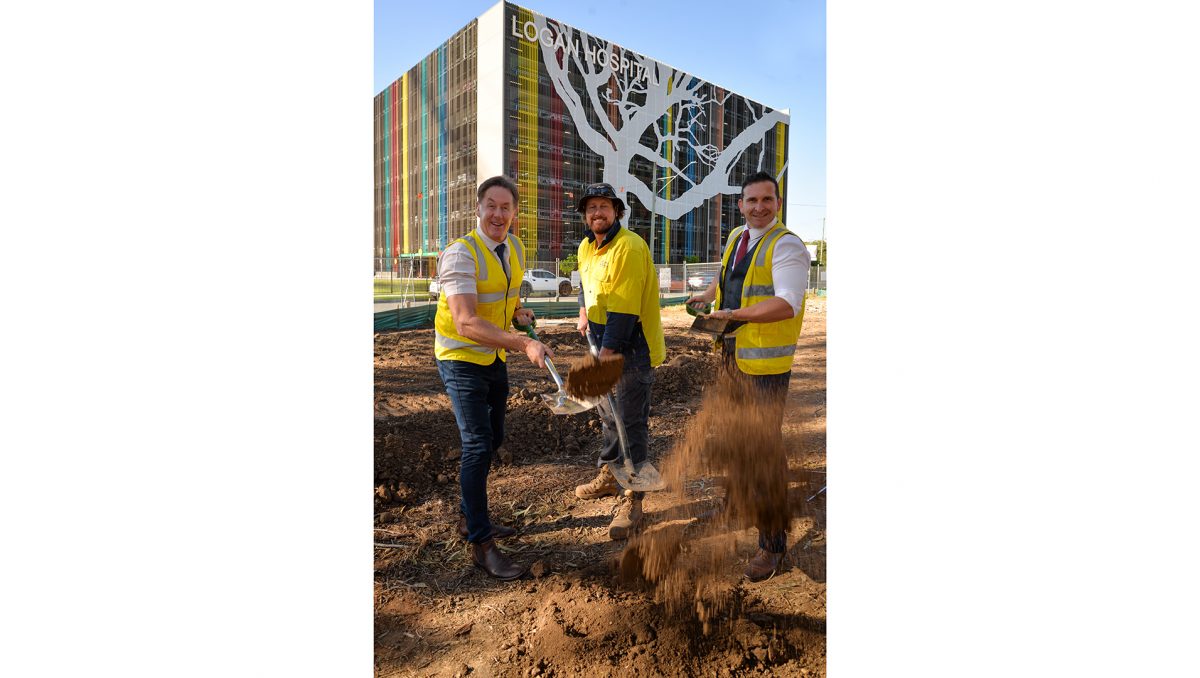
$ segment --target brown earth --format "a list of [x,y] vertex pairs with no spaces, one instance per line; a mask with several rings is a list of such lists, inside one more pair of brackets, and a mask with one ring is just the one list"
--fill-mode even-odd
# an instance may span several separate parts
[[[518,563],[533,565],[530,576],[510,584],[493,580],[471,565],[469,551],[452,528],[457,517],[459,433],[432,358],[432,330],[382,333],[375,336],[375,664],[377,676],[442,675],[516,676],[617,675],[825,675],[825,495],[817,493],[825,484],[825,298],[809,298],[781,432],[788,465],[788,567],[760,584],[741,580],[742,569],[757,547],[757,532],[737,517],[740,502],[734,501],[733,520],[696,521],[695,515],[718,506],[728,484],[733,492],[740,482],[698,451],[718,449],[746,433],[748,427],[714,385],[719,367],[709,337],[687,331],[692,318],[676,308],[663,311],[669,359],[656,370],[650,421],[650,457],[675,485],[645,498],[646,528],[629,546],[607,539],[614,499],[580,500],[573,495],[574,486],[595,477],[601,425],[595,412],[554,417],[539,396],[556,390],[548,374],[518,355],[509,359],[510,398],[505,442],[488,479],[492,521],[519,528],[518,536],[499,543]],[[555,351],[560,368],[583,356],[588,348],[571,320],[539,322],[539,335]]]

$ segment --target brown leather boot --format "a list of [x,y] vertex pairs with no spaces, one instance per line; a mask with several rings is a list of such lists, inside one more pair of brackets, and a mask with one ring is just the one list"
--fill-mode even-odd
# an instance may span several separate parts
[[767,579],[782,570],[785,553],[773,553],[760,548],[756,554],[750,561],[743,574],[750,582],[758,582]]
[[579,485],[575,488],[575,494],[578,498],[585,499],[592,499],[607,496],[616,496],[622,491],[606,465],[601,467],[599,474],[593,480],[588,483]]
[[489,539],[481,544],[472,544],[472,559],[475,566],[481,568],[490,576],[505,581],[513,580],[520,577],[526,572],[526,568],[515,564],[499,551],[493,539]]
[[[516,534],[516,530],[513,528],[493,523],[491,537],[501,539],[510,537]],[[465,516],[460,514],[456,529],[461,538],[466,540],[469,534]]]
[[609,529],[610,539],[614,540],[627,539],[633,531],[639,527],[643,518],[642,505],[642,499],[633,495],[631,491],[625,491],[625,495],[620,498],[616,514],[610,524]]

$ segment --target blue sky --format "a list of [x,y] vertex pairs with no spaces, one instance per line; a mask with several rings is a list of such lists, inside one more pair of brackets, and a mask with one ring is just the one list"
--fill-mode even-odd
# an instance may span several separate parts
[[[787,225],[807,240],[820,238],[825,214],[825,4],[823,0],[773,0],[743,4],[705,0],[689,2],[639,2],[635,0],[614,0],[604,3],[573,0],[525,0],[517,4],[686,71],[775,108],[788,108],[792,119],[789,134],[789,216]],[[493,0],[445,0],[438,2],[375,1],[374,34],[374,93],[382,90],[468,22],[496,4]],[[738,14],[741,7],[750,7],[749,13]]]

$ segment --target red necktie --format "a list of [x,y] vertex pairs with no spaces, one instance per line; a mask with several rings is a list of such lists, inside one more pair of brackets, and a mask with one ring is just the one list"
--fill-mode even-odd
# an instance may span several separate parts
[[740,263],[742,259],[746,254],[748,249],[749,234],[749,230],[745,229],[741,235],[737,251],[736,250],[733,266],[736,268]]

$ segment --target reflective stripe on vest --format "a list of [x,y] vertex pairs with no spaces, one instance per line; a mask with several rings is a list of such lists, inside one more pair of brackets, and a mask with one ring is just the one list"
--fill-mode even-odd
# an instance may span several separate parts
[[496,350],[466,341],[462,341],[446,336],[435,330],[435,344],[447,349],[466,349],[484,353],[491,353]]
[[738,345],[736,351],[738,359],[762,359],[775,358],[793,355],[795,350],[795,344],[774,347],[752,348],[748,348]]

